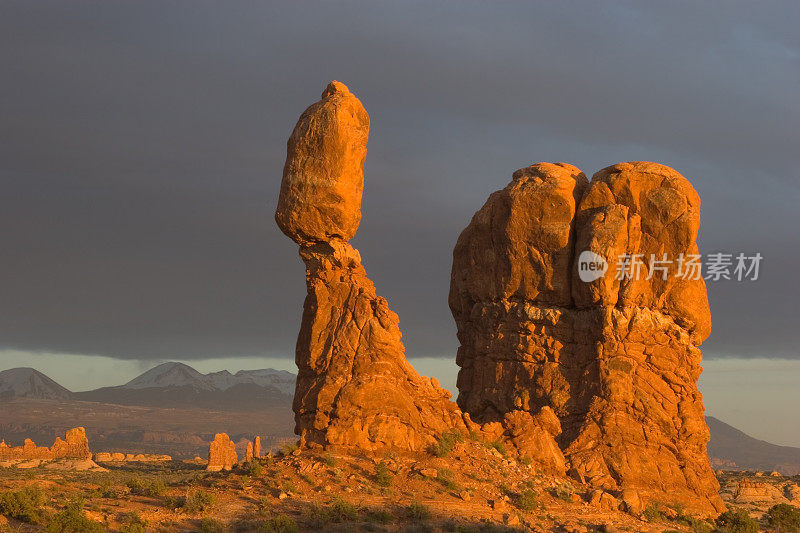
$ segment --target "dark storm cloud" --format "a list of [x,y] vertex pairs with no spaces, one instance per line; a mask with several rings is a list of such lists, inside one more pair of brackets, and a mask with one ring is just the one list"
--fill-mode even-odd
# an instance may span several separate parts
[[292,354],[304,296],[303,273],[294,245],[277,230],[272,219],[288,135],[301,111],[315,100],[330,78],[346,82],[363,101],[372,118],[362,225],[355,242],[376,285],[400,316],[409,354],[454,356],[456,340],[446,301],[452,248],[459,232],[492,191],[505,186],[514,170],[535,161],[570,161],[590,173],[616,161],[646,159],[669,163],[690,178],[703,198],[703,251],[761,252],[765,258],[760,282],[711,284],[714,333],[706,346],[709,355],[796,356],[799,246],[797,238],[800,42],[795,26],[800,11],[794,4],[726,4],[546,3],[537,4],[209,3],[0,3],[0,250],[0,345],[24,349],[103,354],[129,358]]

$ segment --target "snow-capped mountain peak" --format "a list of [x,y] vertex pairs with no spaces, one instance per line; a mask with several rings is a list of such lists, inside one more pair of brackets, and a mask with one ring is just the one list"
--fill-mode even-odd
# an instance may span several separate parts
[[175,362],[171,362],[158,365],[132,380],[122,387],[132,389],[156,388],[190,386],[204,390],[213,390],[217,388],[207,382],[206,376],[186,364]]
[[185,364],[176,362],[172,362],[159,365],[130,381],[122,388],[131,389],[158,388],[190,386],[196,389],[214,391],[212,390],[224,391],[241,384],[253,384],[263,387],[272,387],[287,395],[293,395],[296,379],[296,375],[290,372],[271,369],[243,370],[233,374],[226,370],[204,374]]
[[0,372],[0,398],[10,399],[17,398],[60,399],[67,399],[73,396],[71,392],[34,368],[15,368]]

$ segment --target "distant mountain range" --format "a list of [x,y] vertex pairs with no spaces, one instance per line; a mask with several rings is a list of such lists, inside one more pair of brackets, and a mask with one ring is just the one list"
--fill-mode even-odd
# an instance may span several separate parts
[[[32,368],[17,368],[0,372],[0,401],[17,400],[73,400],[118,405],[180,409],[193,408],[241,413],[263,412],[272,409],[276,412],[290,411],[297,376],[290,372],[271,369],[240,371],[233,374],[227,371],[203,374],[183,363],[171,362],[158,365],[122,386],[106,387],[84,392],[71,392],[42,373]],[[776,445],[756,439],[709,415],[706,419],[712,436],[708,448],[712,464],[716,468],[732,470],[776,470],[786,475],[800,474],[800,448]]]
[[272,406],[284,407],[292,404],[296,375],[289,372],[270,369],[240,371],[235,374],[225,371],[203,374],[183,363],[171,362],[159,365],[121,386],[106,387],[84,392],[71,392],[37,370],[30,368],[18,368],[0,372],[0,400],[25,399],[76,400],[120,405],[171,408],[197,408],[230,411],[256,411]]
[[752,470],[777,471],[785,475],[800,475],[800,447],[780,446],[762,440],[756,439],[733,427],[713,417],[707,416],[706,420],[710,429],[711,437],[708,448],[708,453],[712,460],[712,465],[716,468],[731,470]]

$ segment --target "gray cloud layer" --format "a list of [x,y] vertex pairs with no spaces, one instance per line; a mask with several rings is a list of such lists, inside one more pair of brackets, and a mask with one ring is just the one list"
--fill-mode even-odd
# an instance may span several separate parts
[[0,3],[0,250],[0,347],[109,355],[124,358],[197,357],[292,353],[304,295],[303,270],[294,245],[279,232],[272,220],[288,136],[297,118],[332,78],[346,82],[363,101],[372,118],[362,225],[355,242],[376,285],[400,316],[409,355],[454,356],[457,341],[446,301],[452,248],[458,234],[491,191],[504,187],[514,170],[536,161],[570,161],[590,173],[620,160],[655,160],[671,165],[691,179],[703,198],[702,251],[761,252],[765,258],[760,282],[710,284],[714,331],[706,346],[708,354],[798,357],[797,271],[800,264],[798,147],[800,139],[800,34],[796,30],[800,9],[793,3],[630,3],[590,2],[532,3],[190,3],[26,2]]

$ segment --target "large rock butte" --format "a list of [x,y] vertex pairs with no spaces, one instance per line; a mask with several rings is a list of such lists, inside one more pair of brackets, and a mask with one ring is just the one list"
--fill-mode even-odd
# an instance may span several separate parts
[[[711,514],[723,508],[706,451],[709,433],[703,417],[703,402],[696,385],[701,371],[699,345],[710,333],[710,316],[704,281],[679,278],[678,259],[697,253],[700,200],[690,183],[675,170],[655,163],[635,162],[614,165],[595,174],[589,183],[584,174],[571,165],[542,163],[518,170],[507,188],[492,194],[459,237],[454,253],[449,303],[458,328],[459,406],[481,424],[499,422],[520,411],[536,416],[551,409],[561,426],[559,442],[574,475],[606,490],[637,490],[649,501],[678,502],[695,511]],[[578,272],[578,258],[587,250],[607,260],[607,270],[594,280],[582,281]],[[640,255],[641,275],[638,279],[616,279],[620,254]]]
[[235,444],[226,433],[218,433],[209,446],[209,454],[207,466],[207,471],[214,471],[231,470],[238,462],[238,457]]
[[300,245],[300,256],[305,263],[307,292],[296,352],[296,362],[299,370],[294,401],[296,431],[304,446],[333,446],[371,450],[386,448],[420,450],[433,443],[438,435],[452,428],[466,428],[461,411],[434,379],[420,376],[406,360],[397,315],[390,310],[385,299],[377,295],[373,284],[367,277],[358,251],[348,244],[359,226],[364,164],[369,128],[369,117],[360,102],[343,83],[332,81],[322,95],[322,99],[308,108],[301,116],[288,142],[287,157],[275,219],[282,231]]

